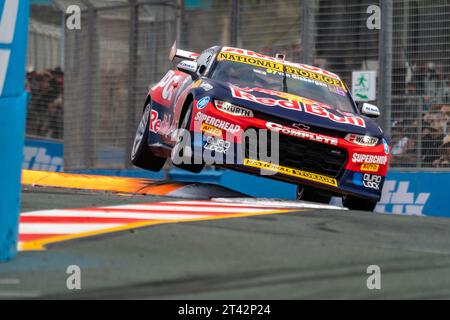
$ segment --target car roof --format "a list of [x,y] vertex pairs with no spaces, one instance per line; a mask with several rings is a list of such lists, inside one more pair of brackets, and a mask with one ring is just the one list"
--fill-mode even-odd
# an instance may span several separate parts
[[266,60],[283,64],[287,66],[298,68],[331,77],[337,80],[342,81],[339,76],[329,71],[313,66],[305,64],[297,63],[289,61],[285,61],[266,55],[262,54],[249,50],[240,48],[230,47],[222,47],[220,52],[224,52],[229,53],[242,55]]

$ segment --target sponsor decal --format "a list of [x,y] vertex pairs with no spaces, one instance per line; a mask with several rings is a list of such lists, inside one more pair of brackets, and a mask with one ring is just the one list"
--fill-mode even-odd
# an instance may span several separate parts
[[197,63],[193,62],[195,61],[191,61],[183,60],[185,61],[182,61],[178,64],[178,68],[185,69],[190,71],[195,72],[197,67]]
[[296,124],[298,123],[292,125],[292,126],[297,129],[309,131],[311,128],[308,126],[300,123]]
[[220,137],[223,135],[223,131],[220,129],[213,126],[209,125],[205,123],[204,122],[201,126],[201,130],[203,133],[215,136]]
[[286,167],[275,164],[262,161],[258,160],[250,159],[246,158],[244,161],[244,165],[250,167],[266,170],[273,172],[291,176],[307,180],[330,186],[337,187],[337,180],[333,178],[313,173],[291,168]]
[[310,132],[283,126],[275,123],[267,122],[266,127],[271,131],[290,136],[321,143],[336,146],[338,145],[338,139],[331,137]]
[[321,69],[309,66],[290,63],[281,64],[276,58],[272,58],[252,52],[250,55],[248,50],[239,54],[228,52],[226,48],[225,50],[219,53],[217,60],[220,61],[226,60],[250,65],[267,69],[267,71],[275,71],[282,72],[286,71],[286,74],[309,79],[313,81],[317,81],[326,85],[339,86],[344,92],[348,92],[343,82],[337,77],[328,73]]
[[361,166],[361,171],[370,172],[378,172],[379,170],[380,165],[378,164],[367,163],[363,163]]
[[[249,92],[257,91],[263,93],[272,95],[274,92],[269,90],[257,89],[245,89],[239,88],[233,85],[230,85],[231,92],[233,97],[239,99],[249,101],[271,107],[276,106],[292,110],[303,112],[328,119],[334,122],[362,127],[366,126],[364,119],[356,116],[343,115],[339,110],[334,110],[330,107],[313,101],[308,99],[290,95],[284,99],[280,99],[257,97]],[[332,110],[337,113],[341,114],[340,116],[328,110]]]
[[217,58],[218,61],[222,61],[224,60],[242,63],[248,64],[250,65],[278,71],[283,72],[283,65],[275,61],[270,61],[266,59],[262,58],[254,57],[223,52],[220,52]]
[[163,134],[166,135],[172,132],[171,127],[172,120],[172,116],[173,115],[164,113],[162,121],[160,123],[160,127],[158,131],[159,134]]
[[297,68],[289,66],[286,66],[286,73],[302,77],[308,79],[321,82],[322,83],[333,86],[340,86],[346,93],[347,91],[345,85],[338,79],[337,79],[321,74],[311,71]]
[[[243,49],[227,47],[222,48],[222,52],[232,53],[242,55],[259,58],[275,62],[279,62],[279,60],[273,57],[253,52],[253,51]],[[285,65],[287,65],[309,71],[321,74],[335,79],[340,80],[338,76],[335,74],[326,70],[320,69],[320,68],[303,64],[293,63],[285,60]]]
[[174,93],[177,86],[182,78],[181,76],[177,75],[176,74],[173,70],[170,70],[163,78],[153,89],[162,88],[161,96],[166,102],[167,103],[171,101]]
[[24,148],[24,158],[22,166],[23,169],[34,170],[40,170],[56,172],[63,172],[63,149],[62,144],[58,143],[49,142],[36,140],[26,140]]
[[232,104],[228,102],[216,100],[216,106],[220,111],[233,115],[243,117],[253,117],[253,113],[251,110],[238,106]]
[[380,189],[380,184],[382,181],[382,177],[377,175],[358,173],[354,173],[353,178],[353,183],[358,186],[363,186],[366,188],[373,189],[379,191]]
[[365,135],[349,134],[348,134],[345,139],[346,140],[352,143],[362,146],[376,146],[378,143],[379,139],[375,137]]
[[224,130],[234,134],[240,131],[241,127],[240,126],[236,124],[232,124],[226,121],[210,116],[207,115],[201,112],[198,112],[195,117],[195,121],[196,121],[210,125],[222,130]]
[[157,133],[160,131],[161,127],[161,118],[160,120],[158,111],[152,109],[150,119],[149,130],[150,132]]
[[197,108],[200,110],[206,107],[209,103],[211,99],[208,96],[203,98],[198,101],[197,102]]
[[205,142],[204,148],[207,150],[214,151],[220,153],[226,154],[231,145],[231,143],[222,139],[214,137],[208,136],[206,139],[206,144]]
[[423,215],[423,211],[429,200],[431,193],[427,192],[415,193],[410,190],[411,182],[407,181],[387,180],[384,185],[381,199],[376,209],[377,212],[391,212],[396,214],[415,215]]
[[386,140],[384,138],[383,140],[384,150],[387,156],[388,154],[389,156],[390,150],[390,148]]
[[355,153],[352,158],[352,162],[356,164],[364,163],[373,164],[386,165],[389,157],[385,156],[373,155],[361,154]]
[[[346,115],[342,114],[342,116],[337,115],[331,112],[318,104],[304,104],[304,108],[306,113],[325,118],[329,119],[334,122],[344,124],[352,125],[362,127],[366,127],[365,120],[359,117]],[[340,113],[340,110],[336,110],[337,113]]]
[[379,191],[380,189],[380,185],[382,181],[382,177],[377,175],[368,174],[364,174],[363,179],[363,184],[366,188],[373,189]]

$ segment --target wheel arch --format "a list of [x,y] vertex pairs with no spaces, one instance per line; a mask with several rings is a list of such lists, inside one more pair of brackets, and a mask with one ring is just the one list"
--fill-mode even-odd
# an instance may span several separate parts
[[144,112],[146,107],[150,102],[151,104],[152,99],[150,94],[149,93],[146,99],[144,104],[143,109],[142,111]]
[[178,123],[178,127],[181,125],[182,121],[182,120],[186,114],[187,110],[191,103],[193,103],[194,99],[194,94],[195,93],[191,92],[186,96],[186,98],[183,104],[182,109],[180,113],[179,121]]

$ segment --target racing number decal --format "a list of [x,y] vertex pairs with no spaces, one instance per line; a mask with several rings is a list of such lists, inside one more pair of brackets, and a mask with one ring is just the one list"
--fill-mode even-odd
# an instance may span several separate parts
[[158,87],[163,89],[161,95],[164,100],[166,100],[166,102],[170,102],[177,86],[179,85],[179,82],[181,78],[180,76],[176,75],[174,71],[170,70],[166,75],[160,82],[158,86]]

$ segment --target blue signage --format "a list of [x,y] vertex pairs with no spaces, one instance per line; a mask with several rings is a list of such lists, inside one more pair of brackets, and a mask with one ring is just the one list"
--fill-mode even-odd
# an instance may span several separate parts
[[382,197],[377,207],[376,211],[404,215],[420,215],[446,217],[450,217],[450,172],[412,172],[391,170],[389,173],[384,185]]
[[63,172],[63,145],[61,142],[51,141],[36,139],[27,138],[25,141],[23,166],[21,168],[28,170],[36,170],[58,172]]
[[0,4],[0,142],[2,150],[0,160],[0,261],[8,260],[15,256],[17,251],[18,226],[21,188],[20,181],[24,141],[25,119],[27,95],[24,89],[25,76],[26,51],[28,30],[29,0],[2,0]]

